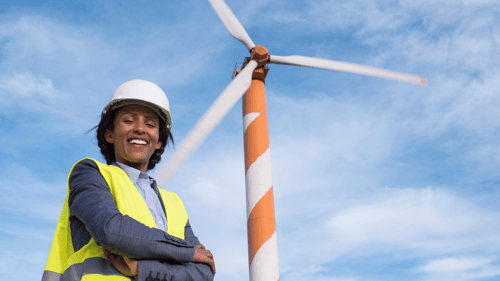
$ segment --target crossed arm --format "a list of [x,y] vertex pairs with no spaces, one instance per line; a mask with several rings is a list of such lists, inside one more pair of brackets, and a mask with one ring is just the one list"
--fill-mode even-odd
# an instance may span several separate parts
[[163,278],[169,277],[173,280],[213,280],[212,268],[215,273],[215,267],[209,251],[201,247],[188,222],[185,231],[185,240],[172,236],[161,230],[154,228],[150,228],[126,215],[122,215],[117,208],[106,182],[100,173],[96,164],[90,160],[84,160],[75,167],[69,179],[70,191],[68,203],[70,210],[70,220],[71,230],[75,251],[87,244],[90,238],[94,238],[96,244],[102,247],[115,257],[120,257],[125,261],[132,261],[137,260],[138,273],[137,277],[139,281],[145,280],[148,276]]
[[[197,264],[193,263],[181,264],[174,261],[164,262],[153,260],[137,260],[124,257],[113,254],[107,250],[103,249],[106,256],[117,270],[123,274],[132,277],[137,276],[139,280],[149,280],[146,278],[150,277],[151,279],[155,278],[163,277],[163,280],[167,280],[167,274],[171,280],[205,280],[207,279],[199,279],[207,274],[204,272],[200,272],[200,269]],[[195,247],[195,257],[193,258],[193,262],[197,262],[197,253],[206,253],[206,255],[199,255],[198,259],[207,259],[213,261],[213,255],[201,244],[197,244]],[[215,264],[210,268],[215,275]],[[174,274],[169,274],[164,272],[177,272]],[[204,261],[199,261],[203,263],[209,263]],[[213,274],[210,280],[213,280]]]

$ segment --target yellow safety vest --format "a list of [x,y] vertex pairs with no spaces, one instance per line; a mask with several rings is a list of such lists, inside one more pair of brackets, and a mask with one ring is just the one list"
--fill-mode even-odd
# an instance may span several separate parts
[[[68,177],[68,192],[55,233],[42,281],[59,281],[66,280],[73,281],[84,280],[123,281],[131,279],[116,270],[105,256],[101,247],[96,245],[93,238],[86,245],[74,253],[70,229],[68,199],[69,193],[69,175]],[[153,218],[144,200],[128,176],[121,168],[111,165],[105,165],[93,159],[85,158],[76,163],[70,171],[70,175],[77,164],[86,159],[93,160],[97,165],[101,174],[109,186],[117,207],[123,215],[127,215],[147,226],[157,228]],[[159,191],[165,207],[168,222],[167,233],[184,240],[184,232],[188,219],[187,213],[181,200],[175,193],[164,190],[160,188]]]

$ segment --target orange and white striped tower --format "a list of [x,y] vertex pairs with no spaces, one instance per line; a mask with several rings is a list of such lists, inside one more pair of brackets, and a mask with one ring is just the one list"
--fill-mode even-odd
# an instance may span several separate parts
[[[244,148],[245,158],[247,213],[247,222],[249,257],[250,281],[279,281],[279,269],[273,191],[270,150],[267,111],[264,82],[268,69],[262,65],[254,71],[253,79],[250,87],[243,97]],[[261,46],[257,46],[265,49],[256,49],[265,52],[267,60],[267,49]],[[252,50],[252,59],[255,55],[255,50]]]

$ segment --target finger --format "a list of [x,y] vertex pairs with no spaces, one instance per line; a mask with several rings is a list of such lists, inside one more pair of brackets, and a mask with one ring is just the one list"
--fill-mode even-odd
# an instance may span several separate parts
[[204,255],[211,259],[213,259],[213,257],[212,253],[208,250],[201,250],[203,254]]
[[216,272],[215,263],[213,259],[209,259],[209,263],[208,264],[211,268],[212,272],[215,274]]
[[213,260],[208,258],[209,257],[205,256],[205,259],[203,263],[205,263],[210,266],[211,269],[214,274],[215,274],[216,269],[215,268],[215,264]]
[[136,259],[132,259],[127,257],[123,257],[123,258],[127,265],[130,271],[131,275],[132,276],[133,276],[137,275],[138,269],[138,263]]
[[108,259],[110,259],[111,253],[111,252],[103,248],[102,247],[103,252]]
[[116,255],[113,254],[109,252],[109,259],[114,268],[124,275],[128,275],[130,274],[130,270],[128,266],[122,256]]
[[127,257],[119,256],[117,258],[117,266],[122,270],[118,270],[125,275],[129,276],[133,276],[134,275],[130,267],[125,260],[126,258]]
[[123,259],[124,259],[126,263],[132,263],[138,261],[136,259],[130,258],[124,256]]
[[116,265],[122,269],[124,270],[128,270],[128,266],[124,260],[122,256],[117,256],[115,260],[116,261]]
[[207,256],[208,257],[213,260],[213,255],[208,249],[206,254]]

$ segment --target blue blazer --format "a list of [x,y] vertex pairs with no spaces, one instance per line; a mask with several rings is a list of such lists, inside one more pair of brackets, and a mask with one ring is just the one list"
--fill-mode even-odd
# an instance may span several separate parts
[[[188,220],[185,229],[185,241],[156,228],[151,228],[127,216],[120,213],[116,206],[108,185],[100,173],[96,163],[91,160],[85,160],[76,165],[69,178],[69,185],[70,191],[68,201],[70,212],[70,225],[74,251],[76,252],[84,246],[93,238],[97,245],[101,246],[115,254],[131,258],[138,259],[138,273],[137,280],[142,281],[148,281],[157,278],[162,281],[210,281],[214,279],[214,275],[208,265],[203,263],[193,263],[194,247],[200,240],[195,236]],[[159,196],[164,213],[165,209],[163,202]]]

